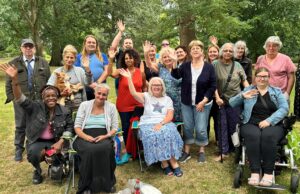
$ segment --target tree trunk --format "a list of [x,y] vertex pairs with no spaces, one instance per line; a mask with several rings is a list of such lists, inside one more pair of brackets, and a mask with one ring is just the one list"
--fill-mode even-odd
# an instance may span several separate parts
[[62,56],[62,47],[60,43],[54,39],[52,41],[51,55],[51,59],[49,65],[52,66],[61,66]]
[[188,14],[190,15],[186,15],[181,18],[180,17],[179,26],[179,31],[180,41],[180,45],[188,46],[188,45],[191,41],[196,39],[195,25],[195,21],[193,15],[192,15]]

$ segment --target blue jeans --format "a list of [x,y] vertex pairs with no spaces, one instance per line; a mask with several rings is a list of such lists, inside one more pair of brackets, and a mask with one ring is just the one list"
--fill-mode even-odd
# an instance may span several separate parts
[[[181,109],[183,118],[184,126],[184,133],[183,137],[185,145],[186,144],[192,144],[194,143],[200,146],[204,146],[208,144],[207,129],[209,115],[212,105],[212,103],[205,104],[204,111],[202,112],[197,111],[195,106],[189,105],[185,105],[181,102]],[[196,137],[194,140],[194,131],[195,130]]]

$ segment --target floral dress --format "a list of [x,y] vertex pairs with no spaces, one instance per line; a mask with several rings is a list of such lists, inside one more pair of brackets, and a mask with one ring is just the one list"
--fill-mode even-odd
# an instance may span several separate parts
[[169,160],[173,157],[178,160],[181,155],[183,144],[181,137],[174,123],[170,122],[162,126],[160,130],[156,131],[153,129],[155,125],[159,123],[163,120],[166,115],[168,110],[173,110],[173,105],[172,101],[169,96],[164,96],[159,98],[152,96],[147,92],[144,93],[144,113],[140,120],[139,127],[140,127],[139,134],[143,144],[145,160],[148,166],[155,162]]
[[158,66],[159,72],[159,77],[162,78],[165,84],[166,90],[166,94],[171,98],[173,102],[174,112],[174,121],[182,121],[181,108],[181,85],[182,79],[178,79],[178,80],[171,76],[171,75],[170,71],[161,64],[159,62]]

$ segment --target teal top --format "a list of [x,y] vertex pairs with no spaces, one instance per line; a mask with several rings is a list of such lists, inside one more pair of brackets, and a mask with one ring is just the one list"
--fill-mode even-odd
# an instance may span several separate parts
[[106,128],[105,115],[103,114],[95,115],[91,114],[87,120],[85,126],[85,128]]

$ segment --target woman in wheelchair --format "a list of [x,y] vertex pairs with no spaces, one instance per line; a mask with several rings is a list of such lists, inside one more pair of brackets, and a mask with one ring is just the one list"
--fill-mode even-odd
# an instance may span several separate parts
[[[243,105],[243,110],[242,115],[243,117],[241,129],[241,135],[244,139],[246,148],[246,153],[250,162],[251,176],[248,180],[249,185],[258,186],[256,185],[265,186],[272,186],[273,174],[277,150],[277,143],[283,138],[285,134],[283,127],[280,125],[280,121],[288,114],[289,109],[287,101],[280,89],[269,85],[270,74],[268,69],[264,68],[258,68],[255,73],[255,78],[256,86],[250,86],[246,88],[239,94],[231,98],[229,102],[232,107]],[[260,169],[265,174],[260,180]]]
[[27,151],[27,159],[32,164],[35,169],[33,175],[33,184],[39,184],[43,182],[42,171],[39,163],[45,159],[46,148],[53,148],[57,154],[62,148],[64,141],[61,137],[65,131],[73,132],[73,121],[70,112],[64,107],[56,103],[59,96],[59,91],[55,86],[46,85],[41,91],[42,101],[31,101],[22,93],[21,88],[18,82],[18,73],[16,67],[5,64],[0,65],[0,70],[6,73],[12,79],[12,88],[15,100],[24,110],[26,115],[26,131],[27,143],[26,147]]
[[[132,81],[131,74],[128,70],[121,69],[120,72],[122,76],[127,77],[130,93],[136,100],[144,105],[144,113],[140,120],[139,126],[140,128],[140,136],[143,143],[145,160],[148,166],[160,160],[165,174],[169,176],[174,175],[178,177],[182,176],[183,174],[178,164],[177,160],[181,155],[181,151],[183,146],[183,142],[177,130],[176,125],[172,123],[174,111],[173,103],[170,97],[166,96],[166,91],[164,83],[162,79],[158,77],[154,77],[150,80],[149,85],[148,92],[141,93],[136,91]],[[169,165],[170,162],[171,168]]]
[[112,138],[116,133],[118,126],[118,117],[116,107],[115,105],[107,101],[109,90],[109,86],[105,84],[100,84],[95,87],[95,99],[88,101],[82,102],[77,113],[74,126],[77,137],[73,144],[74,149],[76,150],[80,158],[79,172],[80,176],[78,184],[78,189],[77,193],[81,193],[86,192],[90,193],[109,192],[115,192],[115,187],[116,179],[114,173],[116,167],[114,149],[114,144]]

